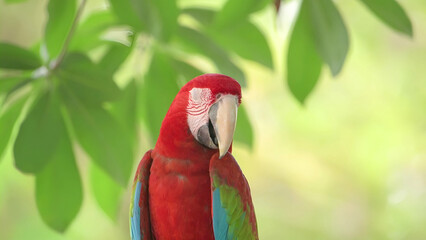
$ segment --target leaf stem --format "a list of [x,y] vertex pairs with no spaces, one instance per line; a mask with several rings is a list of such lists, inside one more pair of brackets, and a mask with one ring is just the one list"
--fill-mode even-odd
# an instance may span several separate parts
[[87,0],[82,0],[72,24],[71,28],[65,40],[64,44],[58,57],[52,63],[50,69],[52,71],[56,69],[60,64],[63,60],[66,54],[73,35],[77,27],[78,23],[83,11],[86,4]]

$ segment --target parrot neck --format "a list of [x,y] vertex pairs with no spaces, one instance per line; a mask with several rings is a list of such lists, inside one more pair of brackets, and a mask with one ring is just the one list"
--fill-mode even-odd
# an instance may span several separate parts
[[198,161],[202,159],[206,159],[208,163],[212,155],[218,151],[217,149],[210,149],[203,146],[195,140],[188,126],[186,109],[188,101],[187,93],[186,95],[181,93],[180,92],[173,102],[169,110],[164,119],[160,130],[160,134],[154,149],[156,152],[166,157],[181,159]]

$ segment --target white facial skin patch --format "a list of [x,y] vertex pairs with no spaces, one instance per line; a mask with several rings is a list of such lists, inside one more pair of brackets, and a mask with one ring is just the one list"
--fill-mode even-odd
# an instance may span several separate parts
[[196,137],[199,128],[203,125],[207,123],[209,118],[208,113],[210,102],[211,102],[212,94],[211,90],[207,88],[194,88],[189,91],[189,99],[187,108],[188,120],[188,125],[193,136]]

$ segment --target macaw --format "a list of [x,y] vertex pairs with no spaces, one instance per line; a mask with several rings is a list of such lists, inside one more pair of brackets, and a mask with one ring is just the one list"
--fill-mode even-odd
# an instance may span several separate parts
[[241,88],[238,82],[230,77],[219,74],[205,74],[195,78],[182,87],[173,101],[162,123],[159,136],[154,149],[147,151],[139,164],[134,180],[130,210],[130,227],[132,240],[169,240],[214,240],[223,240],[238,239],[245,240],[258,239],[257,224],[248,183],[237,163],[231,154],[232,150],[232,143],[237,117],[237,109],[241,102]]

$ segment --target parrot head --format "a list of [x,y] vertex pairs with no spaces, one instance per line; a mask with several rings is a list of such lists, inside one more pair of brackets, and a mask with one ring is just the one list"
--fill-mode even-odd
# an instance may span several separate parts
[[230,77],[219,74],[204,74],[193,79],[183,86],[175,98],[162,124],[158,141],[156,147],[164,150],[163,154],[170,155],[174,157],[190,157],[189,154],[213,154],[218,151],[221,159],[230,149],[232,142],[237,119],[237,109],[241,102],[241,88],[238,82]]

